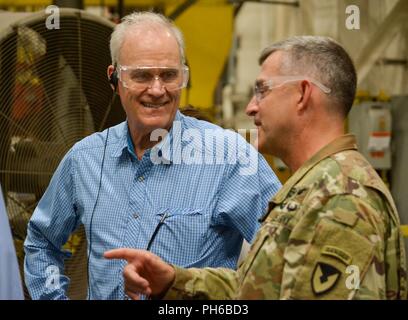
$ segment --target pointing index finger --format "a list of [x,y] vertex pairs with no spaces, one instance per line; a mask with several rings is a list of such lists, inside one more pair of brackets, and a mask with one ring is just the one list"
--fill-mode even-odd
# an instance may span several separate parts
[[104,253],[104,257],[107,259],[121,259],[126,260],[129,262],[133,260],[137,255],[137,250],[133,249],[123,248],[119,248],[121,249],[115,249],[107,251]]

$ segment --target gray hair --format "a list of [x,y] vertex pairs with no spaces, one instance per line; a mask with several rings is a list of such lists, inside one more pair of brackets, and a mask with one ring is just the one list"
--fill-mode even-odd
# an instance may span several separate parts
[[140,25],[161,26],[169,30],[174,36],[178,44],[180,55],[181,64],[185,64],[185,55],[184,50],[185,48],[183,36],[180,30],[167,18],[161,14],[150,12],[134,12],[124,17],[123,16],[121,23],[115,26],[113,33],[111,34],[110,45],[110,49],[112,62],[113,66],[118,64],[119,56],[120,49],[121,49],[126,32],[129,27],[136,26]]
[[345,117],[348,113],[354,101],[357,82],[357,77],[354,65],[350,57],[347,53],[344,48],[331,38],[319,36],[297,36],[273,44],[262,51],[259,60],[260,65],[273,53],[277,51],[286,52],[283,56],[283,62],[280,68],[281,72],[287,75],[305,75],[315,79],[331,89],[331,93],[329,95],[333,98],[334,108]]

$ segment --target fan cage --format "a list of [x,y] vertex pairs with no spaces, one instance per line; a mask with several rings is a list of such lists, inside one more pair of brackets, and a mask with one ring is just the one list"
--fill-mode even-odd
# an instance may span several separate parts
[[[28,221],[41,197],[45,191],[54,171],[65,154],[76,142],[95,131],[100,131],[124,120],[125,115],[118,99],[112,99],[112,91],[107,80],[106,72],[107,66],[111,63],[109,51],[109,41],[114,24],[98,16],[76,9],[60,9],[60,29],[47,29],[46,22],[47,16],[44,11],[33,14],[9,26],[0,33],[0,178],[22,275],[24,257],[23,246]],[[68,294],[71,299],[86,299],[86,240],[83,227],[71,236],[64,248],[72,252],[72,256],[65,262],[65,273],[71,280]],[[30,297],[25,287],[25,297]]]

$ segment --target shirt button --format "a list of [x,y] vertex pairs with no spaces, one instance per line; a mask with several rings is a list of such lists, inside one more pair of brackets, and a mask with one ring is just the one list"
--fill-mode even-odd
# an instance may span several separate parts
[[134,213],[133,216],[135,219],[139,218],[139,214],[138,213]]
[[144,180],[144,176],[141,176],[137,179],[141,182],[145,181]]

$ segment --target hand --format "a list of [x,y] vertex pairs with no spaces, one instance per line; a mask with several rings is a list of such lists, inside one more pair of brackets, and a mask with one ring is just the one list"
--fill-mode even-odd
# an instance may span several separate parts
[[135,300],[139,300],[139,295],[142,294],[149,296],[153,295],[156,296],[164,295],[175,279],[175,272],[174,268],[155,255],[147,251],[142,250],[121,248],[123,249],[116,249],[105,252],[104,257],[108,259],[122,259],[127,260],[128,263],[125,267],[123,273],[125,284],[125,293],[131,298]]

